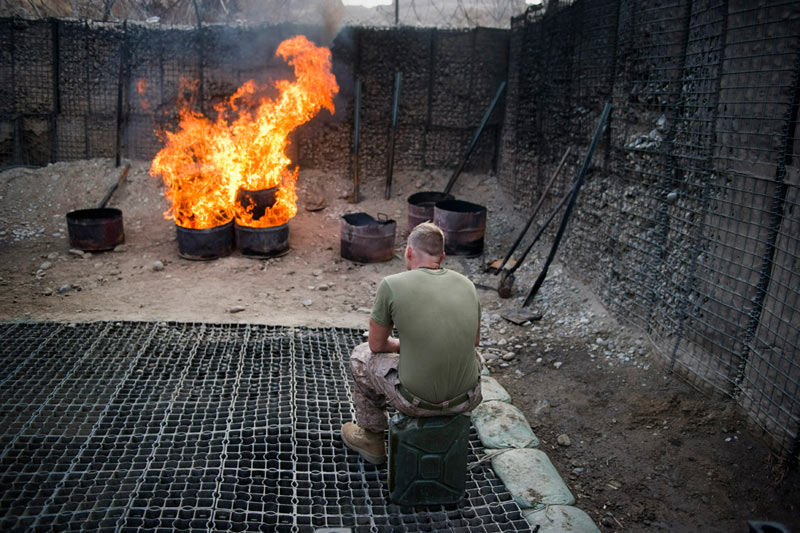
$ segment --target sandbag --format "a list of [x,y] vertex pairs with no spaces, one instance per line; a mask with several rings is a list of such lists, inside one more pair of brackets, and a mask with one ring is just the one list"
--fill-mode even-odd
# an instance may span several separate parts
[[536,449],[526,448],[524,449],[510,449],[494,455],[492,459],[492,466],[495,472],[502,481],[514,499],[522,509],[543,509],[548,505],[572,505],[575,501],[574,497],[554,467],[545,453]]
[[482,397],[484,402],[494,400],[509,403],[511,402],[511,398],[509,394],[494,378],[487,376],[481,376],[481,389]]
[[481,442],[485,448],[512,448],[539,447],[539,441],[533,432],[524,415],[519,409],[509,403],[495,400],[481,402],[473,411],[471,417]]
[[561,505],[549,505],[542,509],[536,510],[533,509],[523,510],[522,515],[534,530],[539,525],[538,533],[561,533],[565,532],[576,533],[600,533],[599,529],[590,517],[583,511],[573,506]]

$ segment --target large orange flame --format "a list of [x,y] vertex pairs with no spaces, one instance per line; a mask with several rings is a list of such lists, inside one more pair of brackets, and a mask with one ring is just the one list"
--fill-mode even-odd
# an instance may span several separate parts
[[[333,98],[339,89],[331,70],[331,55],[329,49],[315,46],[302,35],[281,42],[276,53],[294,68],[296,81],[281,80],[275,83],[279,95],[274,100],[266,96],[267,86],[258,86],[252,79],[241,86],[227,101],[216,106],[217,118],[214,122],[191,109],[191,99],[184,100],[180,111],[178,131],[164,133],[166,143],[153,160],[150,172],[152,176],[161,176],[167,188],[166,195],[172,206],[163,214],[183,228],[206,229],[227,223],[235,217],[238,224],[253,227],[268,227],[286,223],[297,214],[295,184],[298,169],[288,170],[292,162],[285,154],[289,132],[309,120],[323,108],[334,114]],[[275,203],[257,221],[252,218],[253,205],[246,208],[235,202],[239,188],[254,191],[278,187]]]

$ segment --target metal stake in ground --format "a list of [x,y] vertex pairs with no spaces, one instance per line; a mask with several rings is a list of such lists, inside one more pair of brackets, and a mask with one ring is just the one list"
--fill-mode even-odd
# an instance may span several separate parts
[[604,130],[606,122],[612,107],[611,103],[606,103],[587,155],[571,196],[549,254],[546,260],[542,271],[531,289],[524,302],[522,307],[527,307],[533,299],[541,286],[547,274],[548,269],[554,257],[565,230],[568,221],[576,200],[596,147],[600,137]]
[[444,191],[445,194],[449,194],[456,180],[462,171],[476,144],[486,124],[504,91],[507,83],[503,80],[492,102],[484,115],[480,124],[470,144],[461,159],[458,166],[451,177]]
[[357,79],[355,89],[354,123],[353,152],[353,192],[351,200],[351,203],[359,203],[359,178],[358,174],[359,160],[358,156],[359,144],[360,118],[361,96],[361,81]]
[[387,166],[387,171],[385,195],[386,200],[390,200],[394,158],[395,136],[395,132],[397,124],[399,100],[402,82],[402,72],[395,72],[395,78],[393,104],[392,117],[392,121],[390,129],[390,133]]

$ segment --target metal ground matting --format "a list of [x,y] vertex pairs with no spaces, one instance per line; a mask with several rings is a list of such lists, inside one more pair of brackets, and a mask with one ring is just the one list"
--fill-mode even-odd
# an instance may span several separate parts
[[[475,464],[468,472],[466,496],[456,505],[415,508],[396,506],[389,501],[386,466],[369,465],[343,446],[338,432],[342,424],[353,419],[348,354],[363,339],[361,330],[292,328],[274,326],[124,322],[77,323],[2,323],[0,331],[0,529],[119,530],[312,531],[325,528],[350,528],[354,531],[512,531],[529,529],[518,507],[486,461]],[[469,462],[474,464],[484,452],[472,429]]]

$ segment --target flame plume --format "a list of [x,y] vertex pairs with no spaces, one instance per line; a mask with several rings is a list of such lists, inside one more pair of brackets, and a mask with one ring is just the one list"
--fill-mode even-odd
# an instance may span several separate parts
[[[238,224],[253,227],[268,227],[284,224],[297,214],[295,185],[298,169],[289,170],[290,160],[285,153],[290,132],[312,118],[323,108],[334,114],[333,98],[340,90],[331,69],[330,49],[316,46],[301,35],[281,42],[275,54],[294,68],[296,81],[281,80],[274,83],[279,95],[273,100],[264,94],[269,87],[257,85],[252,79],[245,83],[226,101],[214,106],[218,117],[214,122],[191,109],[191,98],[184,99],[179,114],[179,125],[177,131],[164,133],[166,143],[153,160],[150,171],[153,176],[161,176],[166,186],[166,196],[172,206],[163,215],[183,228],[204,229],[225,224],[235,217]],[[254,191],[277,187],[275,204],[255,221],[252,214],[253,206],[245,208],[235,201],[238,189]],[[193,95],[196,82],[187,88]]]

